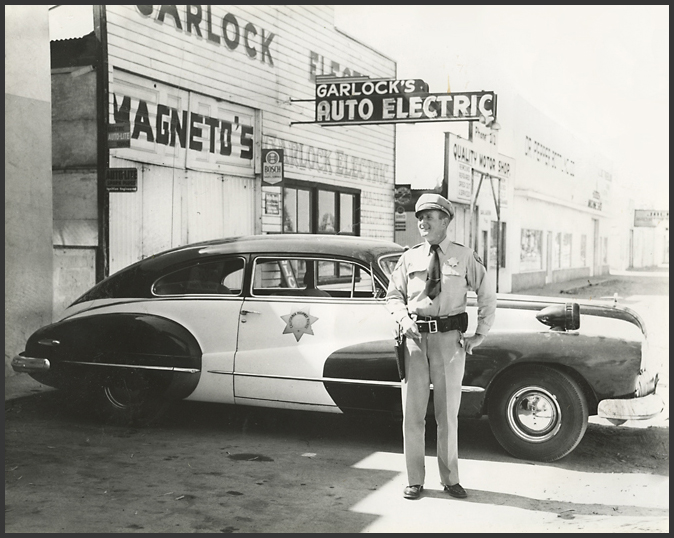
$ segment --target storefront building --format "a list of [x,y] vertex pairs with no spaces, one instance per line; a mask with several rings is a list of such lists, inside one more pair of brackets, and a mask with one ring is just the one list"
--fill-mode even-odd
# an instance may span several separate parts
[[[432,190],[446,197],[454,204],[455,216],[448,229],[448,235],[452,241],[473,248],[488,269],[490,277],[496,282],[498,272],[499,291],[509,291],[511,276],[511,264],[506,262],[508,245],[507,234],[515,171],[515,160],[498,152],[498,132],[474,121],[466,126],[466,137],[450,132],[445,132],[444,149],[444,175],[442,183]],[[421,241],[414,212],[414,206],[420,195],[428,191],[411,188],[411,185],[396,185],[395,241],[402,245],[413,246]]]
[[478,122],[472,122],[468,127],[468,138],[451,133],[445,133],[445,180],[447,196],[456,208],[456,241],[473,249],[480,257],[497,284],[497,291],[510,291],[511,263],[507,263],[508,235],[513,181],[515,174],[515,160],[499,152],[498,143],[499,131],[489,128]]
[[[628,265],[626,253],[633,250],[627,243],[630,230],[623,222],[628,210],[613,181],[611,163],[589,145],[582,143],[561,126],[542,113],[516,93],[508,90],[498,92],[497,126],[472,121],[461,135],[445,131],[444,180],[434,191],[447,195],[456,209],[456,217],[448,232],[454,241],[472,247],[482,259],[498,285],[498,292],[514,292],[551,283],[607,274],[613,262],[623,269]],[[419,242],[412,202],[423,192],[399,184],[396,205],[396,241],[410,246]],[[400,201],[403,192],[410,192],[406,205]]]
[[515,246],[510,253],[513,268],[512,291],[550,283],[605,274],[609,273],[609,236],[617,208],[612,186],[613,178],[611,163],[589,145],[582,142],[519,96],[512,98],[513,130],[507,143],[517,163],[517,173],[514,185],[511,218],[511,244]]
[[[64,304],[97,280],[143,258],[172,247],[207,239],[248,234],[285,233],[336,233],[393,239],[393,204],[395,165],[395,128],[391,124],[327,128],[298,122],[313,121],[316,76],[328,75],[395,79],[395,62],[335,29],[333,6],[233,6],[95,5],[100,55],[88,63],[102,69],[86,73],[82,64],[63,57],[69,43],[53,44],[53,57],[60,57],[52,77],[62,76],[69,92],[55,103],[56,117],[84,113],[67,107],[75,95],[99,105],[85,122],[91,129],[72,130],[66,127],[59,133],[61,157],[55,170],[55,190],[65,202],[55,219],[63,233],[55,233],[63,250],[60,279]],[[263,155],[274,155],[274,170],[282,172],[272,179],[263,177]],[[96,109],[104,113],[103,130],[95,128]],[[87,50],[81,39],[79,54]],[[77,250],[76,260],[66,256]]]

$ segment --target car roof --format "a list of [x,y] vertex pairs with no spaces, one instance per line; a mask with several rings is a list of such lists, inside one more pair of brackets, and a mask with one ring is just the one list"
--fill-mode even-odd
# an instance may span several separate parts
[[251,235],[230,237],[189,244],[159,253],[138,262],[142,269],[154,272],[164,267],[197,258],[231,254],[250,254],[273,253],[308,255],[314,254],[351,257],[370,262],[382,255],[404,251],[403,247],[394,242],[380,239],[355,236],[304,234],[269,234],[267,235]]

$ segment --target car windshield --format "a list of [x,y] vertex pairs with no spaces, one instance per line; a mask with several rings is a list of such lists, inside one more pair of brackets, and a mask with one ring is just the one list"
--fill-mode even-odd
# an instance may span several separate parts
[[390,277],[402,253],[395,253],[390,255],[382,256],[379,260],[379,264],[384,273],[385,273],[386,277],[390,279]]

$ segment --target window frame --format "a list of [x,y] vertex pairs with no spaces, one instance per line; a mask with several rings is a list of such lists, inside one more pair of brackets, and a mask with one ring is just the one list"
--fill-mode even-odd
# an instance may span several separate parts
[[[209,258],[207,259],[193,260],[165,269],[152,283],[150,289],[151,296],[155,298],[166,299],[174,298],[195,297],[221,298],[238,299],[243,297],[246,286],[246,271],[248,263],[247,257],[240,255],[229,255]],[[157,284],[163,279],[178,272],[200,266],[220,263],[229,260],[239,260],[243,262],[241,269],[241,287],[238,293],[234,294],[230,293],[220,293],[216,292],[210,293],[190,293],[160,294],[155,291]]]
[[[302,300],[337,301],[359,301],[365,300],[377,301],[377,287],[385,288],[372,267],[367,267],[357,260],[327,255],[320,255],[285,253],[262,253],[255,256],[251,263],[250,282],[247,291],[249,297],[259,300],[269,300],[294,301]],[[303,260],[315,262],[317,266],[322,262],[350,264],[360,271],[365,271],[372,283],[371,296],[365,297],[354,296],[356,291],[355,271],[347,278],[335,278],[334,283],[351,282],[349,296],[342,296],[320,297],[304,295],[300,293],[294,294],[281,293],[277,294],[255,294],[255,282],[258,264],[272,261],[277,262],[282,260]],[[296,288],[281,288],[281,291],[296,289],[302,291],[302,287]]]
[[[360,236],[361,220],[361,190],[347,187],[322,184],[317,182],[311,182],[286,179],[283,184],[282,195],[282,205],[284,213],[285,211],[285,205],[286,189],[289,189],[309,191],[310,232],[307,233],[318,235],[345,235]],[[335,232],[319,232],[319,199],[321,191],[332,193],[334,197],[335,225]],[[351,213],[353,220],[351,232],[343,231],[341,222],[342,214],[341,208],[342,200],[342,195],[349,195],[353,196],[353,206],[351,209]],[[282,225],[282,233],[288,234],[303,233],[307,232],[293,232],[285,231],[285,225]],[[296,214],[298,209],[296,206]]]

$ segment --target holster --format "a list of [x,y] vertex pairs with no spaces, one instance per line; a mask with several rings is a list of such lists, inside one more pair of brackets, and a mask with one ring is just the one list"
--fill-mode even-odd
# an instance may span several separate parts
[[403,333],[400,325],[398,328],[398,332],[395,339],[396,361],[398,371],[401,382],[405,377],[405,358],[406,338]]

